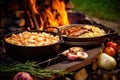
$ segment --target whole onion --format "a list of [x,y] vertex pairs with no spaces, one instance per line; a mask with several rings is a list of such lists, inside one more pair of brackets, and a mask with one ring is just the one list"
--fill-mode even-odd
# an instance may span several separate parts
[[33,80],[33,78],[31,77],[29,73],[25,72],[19,72],[14,76],[13,80]]
[[102,68],[106,70],[110,70],[114,69],[117,64],[116,60],[112,57],[109,55],[105,53],[102,53],[102,51],[99,55],[98,61],[98,65],[101,69]]

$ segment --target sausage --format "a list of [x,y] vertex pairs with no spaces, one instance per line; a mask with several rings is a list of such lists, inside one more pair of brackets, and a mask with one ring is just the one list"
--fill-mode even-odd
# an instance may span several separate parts
[[68,35],[78,30],[82,29],[82,27],[78,26],[72,26],[74,27],[70,27],[63,29],[61,29],[60,32],[62,35]]
[[78,30],[69,34],[69,37],[73,37],[78,36],[87,32],[89,31],[86,29],[80,29],[82,30]]

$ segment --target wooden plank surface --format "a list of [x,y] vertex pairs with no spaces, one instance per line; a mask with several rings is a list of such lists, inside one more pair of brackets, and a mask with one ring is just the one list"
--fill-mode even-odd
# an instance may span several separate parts
[[89,57],[88,58],[84,60],[80,60],[72,61],[66,60],[56,64],[50,66],[44,69],[50,69],[59,70],[63,70],[64,69],[68,72],[74,71],[81,68],[86,66],[92,63],[92,62],[97,56],[100,51],[101,50],[99,49],[103,47],[97,47],[98,48],[89,49],[91,50],[86,50],[86,52],[87,52]]

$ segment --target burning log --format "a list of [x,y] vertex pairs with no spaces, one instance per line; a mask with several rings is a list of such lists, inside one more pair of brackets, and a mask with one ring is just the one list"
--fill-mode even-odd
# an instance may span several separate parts
[[39,25],[35,15],[33,11],[32,6],[31,4],[28,4],[28,6],[30,10],[32,19],[33,19],[34,23],[35,26],[38,31],[39,29]]
[[26,17],[28,22],[28,30],[34,29],[34,24],[29,11],[27,9],[26,11],[26,15],[27,13]]

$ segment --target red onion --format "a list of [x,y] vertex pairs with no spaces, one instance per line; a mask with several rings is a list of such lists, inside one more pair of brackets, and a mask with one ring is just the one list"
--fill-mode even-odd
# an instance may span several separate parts
[[33,78],[31,77],[29,73],[25,72],[19,72],[14,76],[13,80],[33,80]]

